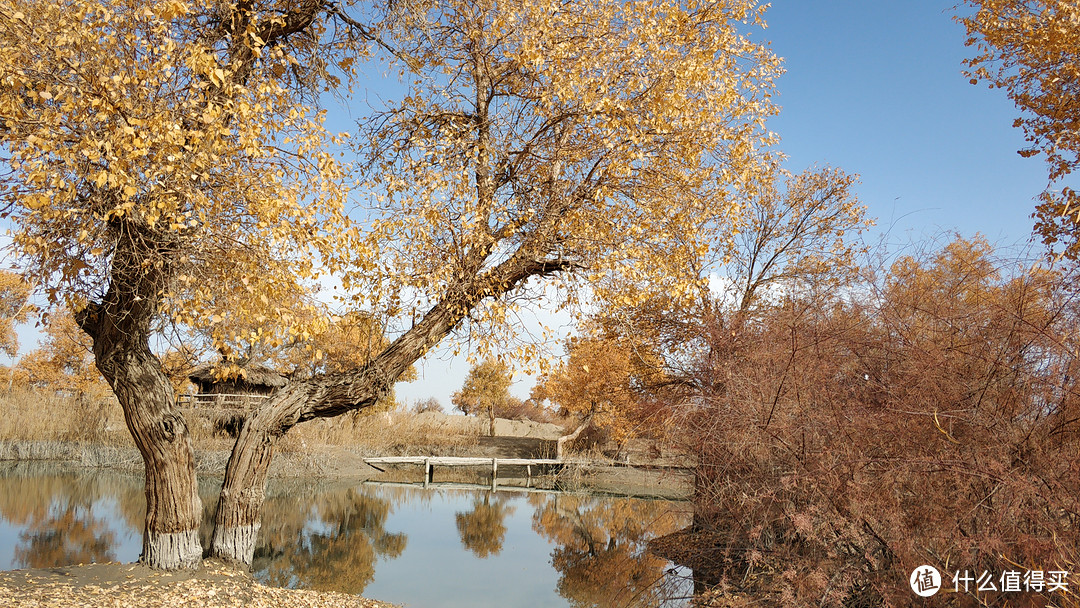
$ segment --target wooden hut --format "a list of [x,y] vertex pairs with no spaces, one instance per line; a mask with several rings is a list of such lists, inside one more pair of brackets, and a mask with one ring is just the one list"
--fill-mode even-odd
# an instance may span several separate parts
[[216,398],[222,396],[249,397],[266,397],[278,388],[285,386],[287,382],[286,378],[271,368],[258,364],[249,363],[241,366],[238,372],[226,378],[220,378],[215,364],[206,364],[198,367],[189,374],[189,379],[197,388],[197,397]]
[[215,429],[236,436],[248,412],[268,397],[275,389],[286,385],[286,377],[263,365],[249,363],[241,366],[238,372],[225,378],[220,377],[215,364],[201,365],[191,372],[188,377],[197,388],[197,393],[178,397],[178,402],[188,413],[209,419]]

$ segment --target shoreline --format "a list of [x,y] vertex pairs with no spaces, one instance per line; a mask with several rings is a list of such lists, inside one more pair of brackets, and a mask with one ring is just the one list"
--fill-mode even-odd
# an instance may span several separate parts
[[[197,571],[163,572],[134,563],[107,562],[32,569],[0,571],[0,608],[30,606],[44,608],[54,606],[107,606],[141,608],[184,605],[212,607],[240,606],[298,608],[307,606],[357,608],[390,608],[395,605],[339,592],[288,589],[263,585],[246,569],[229,566],[218,560],[204,560]],[[22,442],[0,441],[0,474],[31,474],[51,470],[79,476],[106,473],[141,478],[143,463],[135,447],[69,442]],[[613,465],[595,458],[577,460],[557,476],[549,476],[544,483],[555,483],[569,492],[636,496],[660,500],[685,500],[687,488],[692,488],[692,476],[685,474],[681,480],[668,471]],[[293,483],[309,482],[332,485],[387,481],[382,473],[365,463],[358,450],[326,445],[313,447],[307,452],[284,452],[276,455],[270,478],[291,488]],[[222,475],[228,452],[221,450],[195,450],[200,486],[211,485]],[[422,468],[390,472],[398,475],[422,477]],[[499,488],[515,491],[513,486]],[[484,451],[479,444],[474,451]]]
[[[571,459],[558,478],[558,483],[572,493],[580,491],[658,499],[681,500],[689,498],[693,489],[693,477],[690,469],[619,463],[592,458]],[[76,441],[22,441],[0,440],[0,466],[39,464],[50,466],[69,466],[76,469],[99,469],[142,475],[143,463],[137,448]],[[365,455],[356,450],[340,446],[318,445],[305,452],[284,451],[274,454],[268,478],[275,479],[295,478],[356,481],[378,481],[385,474],[364,462]],[[229,450],[201,449],[195,450],[196,473],[201,477],[221,477],[229,456]],[[478,448],[458,455],[503,456]]]

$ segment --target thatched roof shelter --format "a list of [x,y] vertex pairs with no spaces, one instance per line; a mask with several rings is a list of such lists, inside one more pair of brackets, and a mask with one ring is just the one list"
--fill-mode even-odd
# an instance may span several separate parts
[[286,378],[271,368],[259,364],[249,363],[241,366],[239,372],[228,378],[221,378],[217,371],[217,364],[207,364],[199,366],[189,374],[189,378],[198,388],[199,394],[239,394],[266,395],[287,384]]

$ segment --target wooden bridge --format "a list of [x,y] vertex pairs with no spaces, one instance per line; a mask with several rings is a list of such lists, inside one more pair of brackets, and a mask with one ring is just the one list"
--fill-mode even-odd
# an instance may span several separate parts
[[490,467],[491,473],[491,487],[493,491],[497,486],[499,466],[524,466],[526,470],[526,479],[531,483],[533,467],[550,466],[559,468],[572,463],[558,459],[522,458],[450,457],[414,457],[404,456],[402,457],[380,457],[363,459],[366,463],[380,471],[385,471],[378,465],[422,465],[424,469],[424,488],[434,481],[434,470],[436,466],[443,467]]

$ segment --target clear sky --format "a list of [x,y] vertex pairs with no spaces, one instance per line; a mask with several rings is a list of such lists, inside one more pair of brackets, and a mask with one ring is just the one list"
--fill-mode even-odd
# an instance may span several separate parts
[[[1024,159],[1015,152],[1025,146],[1021,131],[1011,126],[1018,113],[1002,91],[971,85],[963,74],[962,60],[973,53],[964,46],[964,28],[955,22],[951,0],[775,0],[767,13],[768,28],[750,33],[756,39],[770,41],[775,52],[784,59],[787,72],[777,83],[781,114],[770,122],[770,128],[781,136],[780,148],[790,157],[789,169],[797,172],[810,165],[832,165],[862,176],[857,193],[879,225],[868,237],[871,242],[886,234],[890,242],[908,242],[954,229],[966,237],[980,232],[1000,246],[1026,242],[1031,232],[1034,198],[1048,185],[1041,157]],[[411,401],[433,395],[449,409],[449,394],[461,386],[469,365],[437,351],[418,367],[420,380],[397,386],[398,397]],[[348,109],[331,104],[331,128],[350,129],[351,117],[363,116],[367,107]],[[374,98],[380,89],[392,94],[384,81],[370,83],[368,94]],[[24,351],[34,343],[34,331],[22,331]],[[525,396],[532,381],[526,380],[515,386],[515,392]]]
[[817,163],[834,165],[861,176],[860,198],[893,241],[954,228],[967,237],[978,231],[999,244],[1012,244],[1029,239],[1035,197],[1048,185],[1041,157],[1024,159],[1015,152],[1025,146],[1021,130],[1011,127],[1017,112],[1002,90],[990,90],[985,84],[971,85],[963,74],[963,59],[974,53],[964,45],[965,33],[949,1],[777,0],[768,12],[769,27],[764,33],[788,70],[778,83],[781,112],[771,126],[782,138],[781,147],[790,156],[793,170]]

